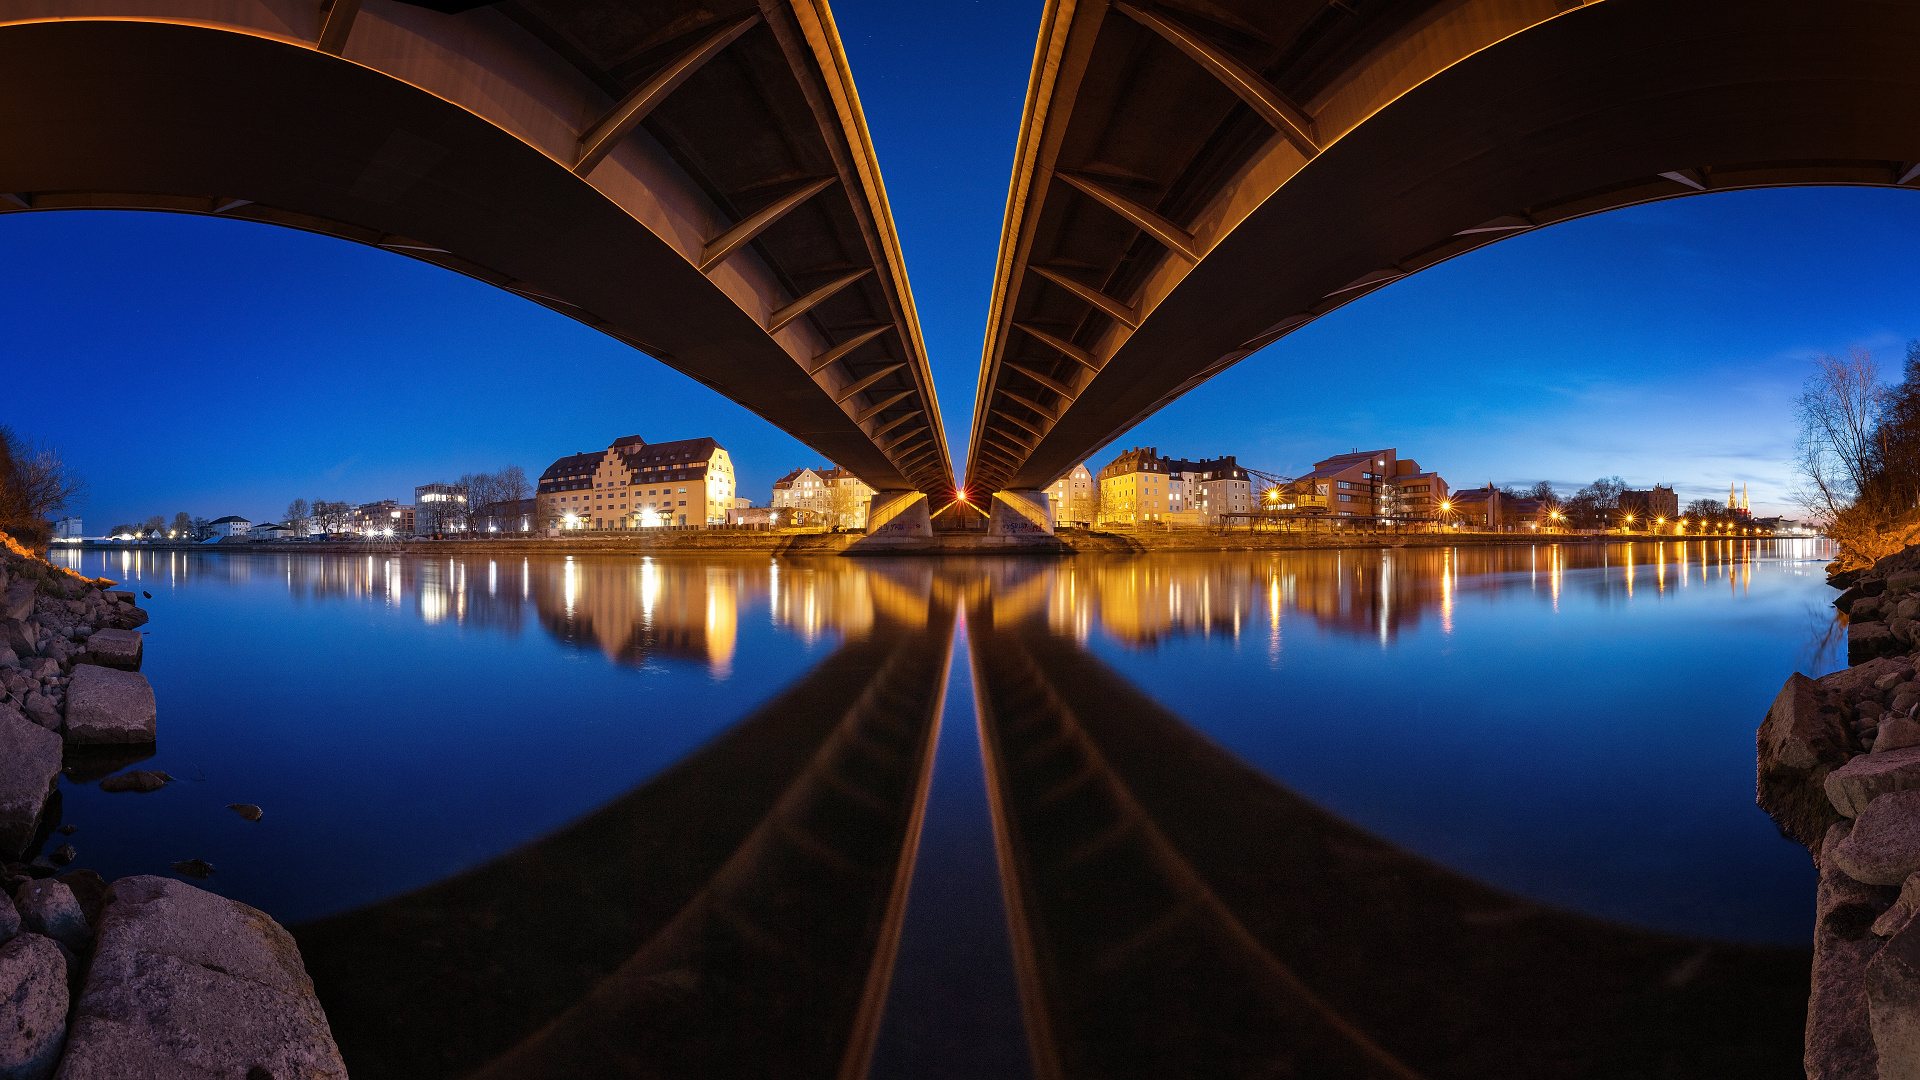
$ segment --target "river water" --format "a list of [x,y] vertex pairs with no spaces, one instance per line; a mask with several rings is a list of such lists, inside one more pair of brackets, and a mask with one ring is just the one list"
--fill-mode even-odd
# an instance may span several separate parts
[[[938,1075],[1266,1075],[1279,1054],[1300,1075],[1783,1075],[1813,922],[1811,861],[1753,806],[1754,730],[1787,673],[1821,674],[1844,663],[1817,541],[1768,540],[1300,551],[1025,560],[67,551],[56,558],[150,594],[146,671],[161,704],[153,767],[178,778],[159,793],[111,795],[64,778],[62,812],[83,865],[110,879],[204,858],[216,871],[201,883],[295,927],[354,1075],[592,1075],[605,1064],[555,1051],[654,1001],[670,972],[730,989],[688,992],[616,1053],[623,1060],[691,1060],[711,1075]],[[790,1013],[818,1052],[776,1051],[790,1068],[729,1070],[728,1055],[776,1052],[680,1045],[701,1024],[791,1047]],[[1523,1022],[1583,1031],[1485,1057]],[[586,1008],[644,967],[647,992]],[[510,932],[536,923],[554,936],[537,950]],[[833,953],[833,964],[788,970],[810,948]],[[1673,1047],[1642,1031],[1650,1015],[1673,1027]],[[263,807],[258,824],[224,809],[233,802]]]

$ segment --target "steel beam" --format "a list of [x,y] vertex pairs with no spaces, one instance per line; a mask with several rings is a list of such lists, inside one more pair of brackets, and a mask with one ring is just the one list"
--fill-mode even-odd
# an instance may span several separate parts
[[705,245],[698,268],[705,273],[812,197],[838,181],[838,177],[824,177],[808,183],[781,197],[745,218]]
[[1195,249],[1195,239],[1193,234],[1154,211],[1087,178],[1066,172],[1055,172],[1055,176],[1107,207],[1150,235],[1189,262],[1199,262],[1200,255]]
[[905,362],[896,362],[864,377],[840,389],[834,396],[834,402],[837,406],[859,393],[864,391],[882,379],[906,367]]
[[776,332],[789,323],[848,286],[873,272],[871,266],[844,274],[804,295],[785,306],[776,310],[770,318],[767,330],[770,334]]
[[848,355],[856,349],[893,328],[891,323],[865,331],[819,354],[810,361],[807,373],[811,376],[816,376],[823,370],[834,362]]
[[1313,131],[1313,121],[1261,76],[1205,39],[1152,11],[1144,10],[1122,0],[1115,0],[1113,7],[1154,32],[1196,61],[1258,114],[1310,158],[1320,150]]
[[322,24],[316,47],[319,51],[337,56],[342,54],[361,4],[361,0],[332,0],[322,10]]
[[876,416],[891,406],[916,394],[917,390],[909,389],[892,396],[857,413],[854,419],[857,424],[862,424]]
[[590,173],[623,138],[642,122],[655,107],[708,61],[760,21],[761,15],[754,13],[713,32],[633,89],[579,137],[579,156],[573,168],[575,174],[583,177]]
[[1007,360],[1004,365],[1040,383],[1048,389],[1061,395],[1071,402],[1077,393],[1074,388],[1049,376],[1027,367]]
[[1047,267],[1029,264],[1028,269],[1057,284],[1104,312],[1131,329],[1139,327],[1140,312],[1134,307],[1117,300],[1095,289]]
[[1055,336],[1023,323],[1016,323],[1015,327],[1097,373],[1105,365],[1090,352]]

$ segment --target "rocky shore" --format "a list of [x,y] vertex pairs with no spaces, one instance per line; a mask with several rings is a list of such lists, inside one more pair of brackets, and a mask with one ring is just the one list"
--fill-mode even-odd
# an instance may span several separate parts
[[1829,579],[1844,591],[1835,604],[1848,618],[1848,668],[1814,680],[1797,673],[1789,677],[1760,728],[1758,740],[1758,801],[1785,835],[1808,847],[1819,870],[1814,958],[1804,1061],[1809,1080],[1920,1080],[1920,900],[1920,682],[1914,681],[1920,646],[1920,544],[1872,564]]
[[0,1080],[103,1080],[128,1077],[232,1077],[239,1080],[346,1077],[345,1069],[293,938],[264,913],[177,880],[140,874],[111,882],[83,867],[61,821],[59,779],[130,793],[150,791],[171,779],[161,772],[120,770],[153,754],[158,733],[156,699],[141,667],[145,614],[129,591],[52,566],[0,533],[0,887],[12,901],[0,904]]

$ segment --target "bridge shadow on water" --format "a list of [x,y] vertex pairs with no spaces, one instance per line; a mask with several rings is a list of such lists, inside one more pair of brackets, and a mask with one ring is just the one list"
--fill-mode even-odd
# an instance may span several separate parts
[[[1799,1076],[1810,951],[1695,939],[1626,927],[1514,898],[1369,835],[1246,766],[1049,624],[1043,567],[919,562],[881,569],[895,602],[804,677],[681,764],[560,831],[443,883],[294,929],[354,1077],[751,1077],[855,1080],[868,1074],[888,1011],[930,1007],[923,993],[888,993],[909,902],[919,841],[941,724],[978,724],[1020,1014],[1036,1079],[1257,1077],[1746,1078]],[[975,714],[942,713],[956,625],[964,615]]]

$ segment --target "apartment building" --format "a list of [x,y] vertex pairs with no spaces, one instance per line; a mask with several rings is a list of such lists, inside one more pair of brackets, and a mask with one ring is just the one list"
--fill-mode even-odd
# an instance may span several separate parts
[[406,536],[414,534],[415,510],[411,505],[398,504],[395,500],[388,499],[361,504],[355,507],[352,513],[352,531],[363,536]]
[[1407,521],[1433,520],[1450,497],[1446,482],[1435,472],[1421,470],[1416,460],[1399,458],[1394,448],[1363,452],[1355,451],[1316,462],[1312,471],[1296,480],[1296,489],[1302,496],[1312,496],[1315,510],[1319,499],[1325,498],[1325,512],[1331,515]]
[[1174,510],[1171,503],[1170,482],[1165,463],[1154,447],[1136,447],[1122,453],[1101,470],[1096,479],[1100,496],[1099,523],[1138,524],[1164,521]]
[[805,468],[795,469],[773,484],[771,508],[800,511],[795,523],[824,523],[847,528],[864,528],[866,515],[874,489],[848,471],[837,467],[819,469]]
[[1046,489],[1055,524],[1088,524],[1092,519],[1095,501],[1093,496],[1094,476],[1083,462],[1061,477]]
[[1215,523],[1225,514],[1248,512],[1255,508],[1256,495],[1252,490],[1252,480],[1246,470],[1238,466],[1234,456],[1228,455],[1220,458],[1195,460],[1169,459],[1163,462],[1167,470],[1174,514],[1184,512],[1195,515],[1200,523]]
[[713,439],[705,438],[648,444],[639,435],[621,438],[602,451],[576,453],[556,460],[541,474],[535,493],[535,519],[541,526],[588,530],[617,530],[724,523],[735,498],[735,475],[729,454]]

